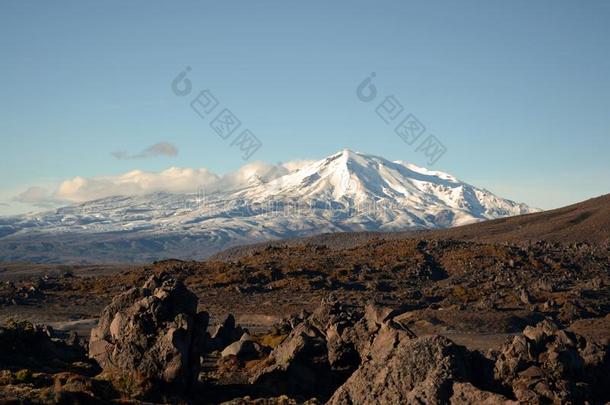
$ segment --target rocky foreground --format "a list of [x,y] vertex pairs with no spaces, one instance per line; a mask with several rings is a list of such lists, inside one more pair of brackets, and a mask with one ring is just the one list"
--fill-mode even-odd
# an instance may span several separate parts
[[[304,311],[281,321],[266,333],[253,334],[237,325],[231,315],[213,328],[209,328],[209,314],[198,309],[198,298],[180,280],[165,271],[149,277],[144,284],[117,295],[103,310],[97,327],[92,330],[88,346],[75,336],[60,340],[50,327],[36,327],[26,322],[7,324],[0,329],[0,397],[4,402],[65,403],[149,402],[259,404],[322,403],[341,404],[396,403],[603,403],[610,399],[610,347],[607,340],[578,334],[546,319],[510,338],[497,350],[473,351],[439,334],[418,335],[410,326],[410,307],[389,307],[372,302],[364,306],[346,304],[331,295],[322,300],[311,314]],[[594,319],[600,328],[609,328],[610,316]]]

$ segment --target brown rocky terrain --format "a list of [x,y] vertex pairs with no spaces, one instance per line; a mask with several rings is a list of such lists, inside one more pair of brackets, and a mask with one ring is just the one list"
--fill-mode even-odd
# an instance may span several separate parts
[[[591,241],[576,241],[560,235],[562,242],[512,241],[512,237],[545,224],[519,228],[504,241],[497,232],[492,241],[455,239],[453,232],[470,239],[462,228],[440,233],[396,237],[354,236],[349,243],[340,242],[341,236],[257,245],[203,262],[165,261],[139,266],[53,266],[5,265],[0,273],[0,401],[47,403],[131,402],[141,400],[180,403],[331,403],[604,403],[609,401],[610,277],[610,246],[586,219],[572,225],[587,228],[592,236]],[[547,214],[543,213],[474,225],[486,231],[506,223]],[[559,210],[560,224],[582,215]],[[578,208],[586,211],[600,202],[592,199]],[[595,212],[587,217],[603,222]]]
[[[34,326],[26,322],[10,322],[0,329],[1,398],[8,402],[61,403],[155,402],[188,403],[321,403],[336,404],[379,403],[602,403],[609,398],[610,348],[607,335],[580,334],[547,319],[525,328],[494,349],[478,350],[457,344],[442,333],[427,334],[419,332],[411,310],[404,306],[398,308],[371,303],[362,306],[344,303],[331,295],[322,300],[311,315],[305,311],[281,321],[265,333],[252,333],[236,324],[231,314],[214,328],[208,329],[209,313],[197,310],[197,297],[167,270],[150,276],[141,287],[135,287],[116,296],[102,312],[98,325],[91,331],[87,357],[84,343],[74,333],[67,339],[59,338],[52,328]],[[607,334],[610,316],[593,320]]]
[[[320,245],[268,246],[236,261],[181,262],[173,260],[96,275],[85,269],[46,269],[43,276],[24,275],[1,285],[1,317],[50,323],[58,328],[50,335],[57,340],[71,330],[79,331],[89,341],[90,360],[82,354],[75,363],[86,364],[86,372],[59,357],[58,369],[37,368],[28,363],[2,363],[7,375],[3,392],[33,395],[30,399],[51,402],[68,388],[55,381],[61,373],[73,372],[88,396],[108,400],[135,397],[161,401],[175,399],[216,403],[238,397],[279,397],[284,394],[298,401],[315,399],[332,403],[364,403],[395,400],[413,402],[422,398],[433,403],[519,400],[529,402],[547,399],[561,404],[565,398],[583,398],[582,384],[596,384],[582,368],[591,356],[604,364],[610,333],[610,253],[608,246],[584,243],[495,244],[450,240],[418,239],[390,240],[376,239],[348,249],[331,249]],[[371,307],[377,323],[405,338],[405,350],[376,362],[374,357],[397,344],[370,325]],[[393,365],[378,390],[361,385],[388,363]],[[467,366],[474,356],[484,356],[489,372],[484,381]],[[575,365],[550,364],[546,351],[571,350],[568,354],[553,354],[555,361],[581,356]],[[436,364],[447,356],[448,364],[437,371],[415,370],[410,362]],[[415,373],[407,385],[392,385],[396,375],[404,375],[403,366]],[[11,334],[42,333],[35,326],[8,327]],[[21,381],[16,375],[45,372],[39,379]],[[553,372],[574,366],[582,381],[573,381],[570,372]],[[422,351],[432,357],[410,359],[408,355]],[[322,363],[304,366],[290,363],[295,360]],[[544,382],[533,390],[527,378]],[[118,374],[117,365],[125,377],[118,380],[107,377]],[[448,386],[444,391],[429,391],[426,387]],[[366,332],[359,331],[358,321],[368,323]],[[147,372],[136,371],[135,365],[146,365]],[[330,303],[333,321],[326,320]],[[379,338],[374,350],[366,345]],[[338,342],[347,342],[347,347],[333,347]],[[530,332],[537,324],[544,332]],[[605,392],[587,398],[600,399]],[[167,303],[153,306],[156,299]]]
[[537,213],[505,218],[443,230],[435,231],[429,233],[437,237],[444,238],[448,237],[466,240],[474,240],[488,242],[519,242],[543,240],[551,242],[574,243],[578,242],[601,243],[610,243],[610,193],[602,196],[557,209]]
[[320,245],[284,246],[271,246],[235,261],[184,262],[171,260],[99,276],[86,272],[49,272],[41,276],[29,276],[17,281],[4,282],[0,290],[0,316],[5,319],[12,317],[28,318],[38,322],[71,321],[96,317],[115,295],[145,281],[151,274],[165,270],[184,278],[186,285],[193,290],[214,318],[230,313],[272,319],[315,308],[323,297],[330,293],[349,303],[364,303],[372,299],[385,303],[408,305],[423,315],[433,313],[437,324],[452,316],[438,315],[439,310],[467,314],[474,311],[478,317],[489,316],[485,321],[474,325],[469,319],[465,328],[492,331],[524,326],[533,314],[543,313],[564,324],[581,318],[604,315],[609,310],[607,293],[609,253],[608,246],[581,244],[551,244],[543,242],[523,245],[501,244],[487,244],[449,240],[404,239],[395,241],[372,240],[358,247],[347,249],[330,249]]

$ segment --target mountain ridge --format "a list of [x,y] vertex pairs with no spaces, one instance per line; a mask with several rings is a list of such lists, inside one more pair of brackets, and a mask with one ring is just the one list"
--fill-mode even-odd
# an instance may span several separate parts
[[115,254],[119,261],[146,261],[169,257],[200,259],[228,247],[265,240],[304,236],[326,232],[387,231],[445,228],[475,222],[538,211],[523,204],[501,198],[486,190],[461,181],[452,175],[345,149],[323,159],[313,162],[274,178],[266,179],[253,175],[243,187],[213,193],[177,194],[160,192],[136,196],[113,196],[42,213],[0,218],[0,260],[60,261],[105,260]]
[[552,210],[480,222],[446,229],[394,232],[374,232],[328,233],[299,238],[265,242],[228,248],[211,256],[208,260],[231,261],[276,246],[299,246],[304,245],[325,246],[331,249],[350,249],[365,244],[373,239],[384,240],[396,240],[420,238],[433,239],[450,239],[472,241],[483,243],[518,243],[531,244],[539,241],[570,244],[580,243],[601,244],[610,244],[610,193],[563,207]]

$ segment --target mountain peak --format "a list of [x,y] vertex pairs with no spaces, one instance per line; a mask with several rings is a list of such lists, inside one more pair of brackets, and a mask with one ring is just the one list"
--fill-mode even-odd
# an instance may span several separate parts
[[[477,188],[461,181],[446,173],[433,171],[400,161],[392,162],[381,157],[344,149],[326,158],[316,161],[267,183],[245,189],[239,196],[260,203],[286,200],[336,203],[350,206],[366,204],[386,204],[400,211],[408,212],[404,225],[419,227],[434,227],[439,225],[436,219],[437,213],[442,212],[448,215],[442,226],[452,226],[475,221],[525,213],[531,211],[527,206],[497,197],[487,190]],[[435,213],[430,216],[430,210]]]
[[163,241],[171,237],[180,242],[175,249],[184,249],[183,243],[186,238],[199,246],[207,244],[217,249],[240,243],[325,232],[352,231],[391,231],[450,227],[485,220],[533,212],[531,208],[497,196],[488,191],[463,182],[448,174],[429,170],[406,163],[344,149],[326,158],[309,163],[293,170],[275,173],[271,180],[252,175],[246,185],[207,196],[182,194],[144,195],[125,197],[111,197],[32,216],[22,216],[6,219],[0,237],[10,244],[10,240],[20,240],[9,246],[24,246],[25,255],[34,254],[45,239],[53,240],[59,235],[74,235],[74,240],[80,240],[87,235],[94,241],[99,237],[126,238],[139,242],[123,244],[119,246],[145,245],[158,246],[152,240]]
[[347,161],[351,159],[354,159],[362,155],[361,153],[352,151],[352,150],[346,148],[335,153],[321,160],[322,161],[326,161],[328,162],[341,159],[344,161]]
[[356,155],[360,155],[360,153],[350,150],[352,149],[345,148],[337,153],[344,157],[348,158],[351,157],[355,157]]

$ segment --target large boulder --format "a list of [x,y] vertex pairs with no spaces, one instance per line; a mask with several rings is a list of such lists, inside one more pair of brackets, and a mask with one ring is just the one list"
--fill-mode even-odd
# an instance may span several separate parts
[[331,378],[331,369],[328,360],[328,354],[325,336],[316,328],[306,321],[297,325],[283,342],[274,349],[270,356],[254,368],[250,382],[271,391],[303,395],[329,394],[329,388],[328,383]]
[[385,349],[381,353],[364,362],[334,394],[328,403],[333,405],[363,403],[447,403],[451,398],[453,380],[466,380],[467,352],[465,348],[456,345],[446,338],[439,336],[426,337],[411,339],[403,332],[394,333],[388,329],[379,335],[379,347]]
[[482,390],[470,383],[466,382],[454,382],[452,389],[453,393],[450,399],[450,405],[515,405],[519,402],[512,400],[510,400],[506,397],[500,394]]
[[512,341],[503,346],[495,363],[495,378],[511,389],[518,401],[530,403],[582,403],[586,401],[595,402],[610,397],[610,379],[607,372],[610,368],[609,350],[607,346],[588,341],[583,337],[561,328],[549,321],[544,321],[534,326],[527,326],[522,335],[514,337]]
[[26,369],[38,371],[56,371],[65,369],[74,363],[87,361],[86,350],[81,344],[78,338],[61,339],[56,337],[51,327],[44,325],[34,325],[26,321],[17,322],[9,321],[8,323],[0,327],[0,369]]
[[200,363],[199,357],[203,349],[208,320],[207,312],[197,313],[198,298],[185,287],[182,282],[166,274],[150,276],[142,287],[132,289],[115,297],[102,313],[97,327],[92,330],[89,349],[89,355],[98,362],[108,376],[121,385],[121,389],[139,397],[150,397],[164,391],[181,392],[187,389],[197,378]]
[[226,347],[221,353],[221,357],[234,356],[244,360],[255,358],[258,358],[263,352],[262,347],[256,342],[253,339],[248,333],[244,333],[241,338],[237,341],[232,343]]
[[413,336],[391,321],[393,313],[390,309],[372,305],[368,306],[365,311],[342,303],[331,296],[323,299],[320,305],[313,313],[297,323],[283,342],[273,350],[269,357],[255,367],[250,382],[257,385],[271,388],[271,394],[286,393],[305,396],[315,395],[319,398],[329,398],[332,394],[361,364],[362,359],[374,356],[381,357],[399,341],[409,339]]
[[243,334],[248,332],[248,330],[243,328],[236,324],[235,318],[232,314],[228,314],[226,318],[220,323],[216,327],[207,343],[207,347],[209,351],[217,350],[221,350],[233,343],[238,341]]

